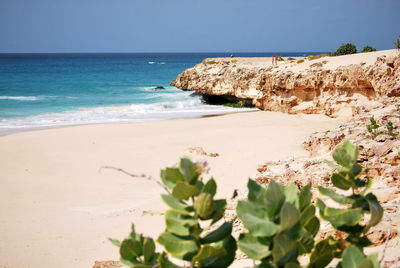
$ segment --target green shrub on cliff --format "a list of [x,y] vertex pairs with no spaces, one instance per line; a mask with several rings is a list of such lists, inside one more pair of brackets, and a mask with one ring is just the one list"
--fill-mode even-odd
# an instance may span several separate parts
[[217,62],[215,61],[205,61],[202,63],[209,65],[217,64]]
[[311,55],[306,58],[311,61],[311,60],[315,60],[323,57],[328,57],[331,55],[327,54],[321,54],[317,55]]
[[[233,222],[219,223],[225,213],[226,199],[215,199],[217,185],[213,178],[203,182],[202,171],[205,167],[186,158],[181,159],[179,166],[167,168],[161,171],[162,183],[168,194],[162,195],[162,199],[170,208],[165,214],[165,232],[159,235],[157,241],[165,250],[161,253],[157,253],[154,240],[136,233],[134,226],[128,237],[124,241],[110,240],[120,248],[121,261],[130,267],[143,268],[159,267],[164,268],[196,267],[209,268],[229,267],[234,260],[237,247],[253,261],[255,268],[324,268],[334,259],[338,259],[340,268],[378,268],[377,255],[366,255],[363,248],[372,244],[366,235],[370,228],[378,224],[382,218],[383,210],[375,195],[369,192],[372,181],[367,175],[366,171],[357,163],[358,155],[357,147],[347,141],[333,151],[333,158],[336,163],[336,172],[331,175],[331,182],[335,188],[318,187],[319,193],[340,204],[341,208],[327,206],[320,198],[314,204],[310,185],[298,189],[295,184],[284,186],[273,181],[265,188],[251,179],[248,183],[248,196],[246,200],[239,201],[236,210],[238,217],[247,231],[239,235],[238,242],[231,236]],[[333,228],[343,234],[338,240],[330,236],[317,242],[315,238],[319,230],[321,219],[329,222]],[[307,256],[308,264],[300,266],[300,256]],[[335,189],[344,191],[351,190],[349,194],[345,195]],[[318,207],[319,217],[316,212]]]
[[361,52],[363,53],[366,52],[372,52],[377,51],[376,48],[375,48],[371,46],[364,46]]
[[300,59],[299,61],[298,59],[296,63],[299,64],[304,62],[304,59]]
[[395,48],[400,49],[400,35],[399,38],[395,40],[394,44],[395,46]]
[[331,54],[333,56],[337,56],[344,55],[353,54],[357,53],[357,50],[355,45],[350,43],[346,43],[348,44],[342,44],[336,51]]

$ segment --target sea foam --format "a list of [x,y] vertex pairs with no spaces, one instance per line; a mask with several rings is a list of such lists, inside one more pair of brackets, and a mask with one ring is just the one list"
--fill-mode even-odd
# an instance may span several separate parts
[[8,100],[25,101],[36,101],[40,99],[39,97],[35,96],[0,96],[0,100]]
[[0,134],[5,133],[21,131],[30,129],[63,126],[102,123],[116,123],[139,122],[149,121],[200,117],[206,115],[218,114],[237,111],[252,110],[254,109],[233,108],[222,106],[204,104],[198,96],[192,96],[188,95],[184,100],[178,101],[174,101],[178,96],[182,99],[182,93],[172,94],[168,95],[167,101],[145,104],[135,104],[116,106],[109,106],[90,108],[86,108],[56,113],[47,113],[33,116],[13,118],[0,119]]

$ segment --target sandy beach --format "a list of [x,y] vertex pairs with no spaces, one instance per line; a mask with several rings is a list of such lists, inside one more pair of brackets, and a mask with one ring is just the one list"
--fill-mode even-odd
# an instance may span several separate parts
[[[15,268],[29,267],[90,268],[96,260],[118,260],[118,249],[107,241],[107,237],[122,238],[128,233],[131,222],[135,222],[138,231],[154,236],[162,230],[164,225],[161,213],[164,208],[159,196],[162,190],[156,183],[140,178],[132,178],[112,170],[98,170],[103,166],[115,166],[136,174],[144,173],[158,178],[159,170],[178,161],[179,157],[187,155],[196,160],[208,161],[211,170],[209,175],[216,178],[219,187],[218,196],[230,197],[234,189],[244,189],[248,177],[256,176],[258,164],[266,161],[305,156],[307,152],[302,148],[302,142],[313,132],[337,127],[342,120],[319,115],[291,115],[280,113],[256,111],[197,119],[175,120],[129,124],[112,124],[80,126],[25,132],[0,137],[0,167],[2,171],[0,191],[1,204],[0,215],[0,267]],[[210,157],[189,152],[192,147],[199,147],[209,153],[218,153],[219,157]]]

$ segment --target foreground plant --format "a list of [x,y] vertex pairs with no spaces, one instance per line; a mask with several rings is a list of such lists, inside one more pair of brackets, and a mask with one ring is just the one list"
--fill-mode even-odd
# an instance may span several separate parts
[[[372,182],[367,173],[357,162],[358,148],[347,141],[332,152],[336,170],[330,178],[335,189],[318,186],[319,193],[339,204],[335,207],[327,206],[325,202],[319,199],[313,204],[311,184],[299,189],[293,184],[284,186],[273,181],[265,188],[251,179],[248,183],[248,198],[238,202],[236,212],[247,231],[239,235],[238,244],[239,249],[255,262],[253,268],[296,268],[300,267],[319,268],[328,266],[335,258],[340,268],[378,268],[377,254],[368,256],[364,253],[364,248],[372,244],[366,235],[370,228],[378,224],[382,218],[383,210],[374,194],[369,192]],[[165,231],[158,237],[157,242],[164,247],[164,252],[158,253],[153,239],[137,234],[133,225],[130,235],[121,242],[116,240],[110,240],[120,248],[121,261],[128,266],[137,268],[222,267],[228,267],[234,260],[237,247],[235,239],[231,235],[233,223],[227,222],[217,225],[224,215],[226,203],[224,199],[215,199],[217,185],[213,178],[203,183],[201,175],[204,167],[183,157],[178,167],[167,168],[161,171],[162,186],[169,194],[162,195],[162,199],[170,208],[165,214]],[[319,209],[320,218],[329,222],[338,234],[337,239],[331,236],[319,241],[314,240],[320,228],[320,221],[315,213]],[[304,267],[300,261],[300,256],[308,256],[308,262]]]
[[161,171],[161,180],[170,193],[161,196],[163,200],[170,208],[165,214],[166,231],[158,237],[157,242],[163,246],[166,251],[160,254],[155,252],[154,241],[150,238],[145,238],[132,231],[131,235],[121,243],[115,240],[111,240],[120,247],[121,261],[128,266],[137,268],[152,267],[180,267],[172,262],[168,256],[178,259],[182,263],[188,264],[192,267],[227,267],[233,262],[237,248],[235,239],[231,236],[232,224],[227,222],[215,229],[215,224],[223,217],[227,200],[219,199],[214,199],[217,189],[216,181],[212,178],[204,183],[201,179],[201,174],[204,166],[195,164],[187,158],[182,158],[178,167],[167,168]]
[[239,201],[237,208],[238,217],[242,220],[244,226],[249,232],[240,235],[238,245],[240,250],[245,253],[248,257],[259,262],[253,267],[300,267],[298,257],[303,254],[310,253],[314,246],[314,238],[318,232],[320,226],[319,221],[315,215],[315,207],[311,202],[312,195],[310,191],[311,187],[310,185],[303,187],[299,192],[296,185],[283,186],[271,180],[267,190],[252,180],[249,180],[248,187],[248,200],[244,201]]
[[[333,174],[331,178],[332,184],[337,188],[351,193],[347,194],[340,193],[330,188],[319,186],[318,189],[321,194],[327,196],[340,205],[339,208],[327,206],[322,200],[318,199],[317,204],[321,218],[329,222],[338,231],[340,231],[343,238],[336,240],[330,237],[318,243],[316,247],[324,248],[324,254],[326,257],[325,263],[329,263],[333,258],[343,258],[338,267],[378,267],[379,265],[375,255],[366,257],[362,248],[372,245],[366,234],[370,229],[381,221],[383,214],[383,209],[374,194],[368,192],[373,181],[367,175],[366,171],[357,163],[358,153],[357,147],[349,142],[345,142],[342,146],[338,147],[333,153],[333,158],[338,165],[338,171]],[[316,255],[320,255],[319,249],[311,254],[311,259]],[[355,264],[352,266],[347,266],[347,262]]]

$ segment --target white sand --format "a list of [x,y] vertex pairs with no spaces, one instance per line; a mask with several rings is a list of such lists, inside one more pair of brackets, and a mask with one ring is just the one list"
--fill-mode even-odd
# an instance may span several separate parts
[[158,178],[159,169],[177,162],[189,147],[202,147],[205,151],[219,153],[220,157],[192,156],[196,160],[206,160],[210,163],[211,171],[219,184],[219,195],[229,197],[235,188],[244,189],[248,176],[255,176],[257,166],[265,161],[304,156],[308,153],[300,145],[312,132],[336,127],[341,121],[320,115],[290,115],[268,112],[249,112],[209,118],[130,124],[91,125],[26,132],[0,137],[0,267],[15,268],[28,267],[55,268],[91,268],[95,260],[118,260],[117,248],[107,242],[106,237],[122,238],[129,232],[130,222],[136,222],[138,231],[153,236],[163,230],[163,217],[159,214],[164,207],[159,198],[161,188],[154,183],[143,179],[135,179],[111,170],[98,171],[101,166],[110,165],[123,168],[133,173],[146,173]]

